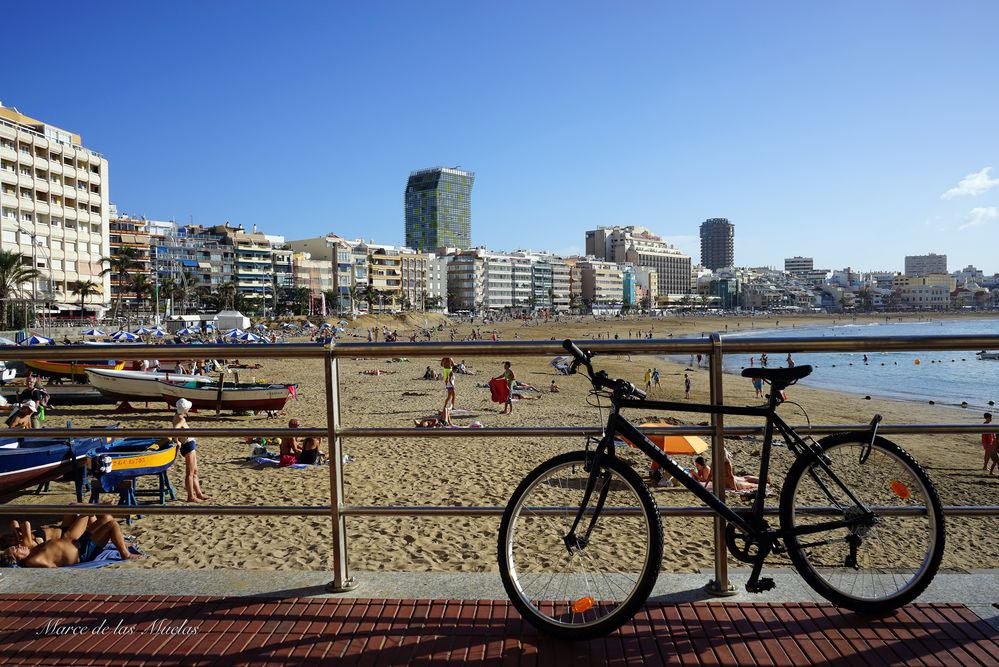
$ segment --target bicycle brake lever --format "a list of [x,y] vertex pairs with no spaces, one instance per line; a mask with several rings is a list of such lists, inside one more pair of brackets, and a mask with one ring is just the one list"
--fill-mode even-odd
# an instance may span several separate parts
[[879,425],[882,420],[882,416],[879,414],[875,414],[870,423],[870,439],[862,451],[859,458],[859,462],[862,466],[865,463],[869,456],[873,447],[874,442],[876,438]]

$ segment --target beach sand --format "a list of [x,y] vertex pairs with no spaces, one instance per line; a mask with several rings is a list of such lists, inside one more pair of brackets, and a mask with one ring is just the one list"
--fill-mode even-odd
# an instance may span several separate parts
[[[483,422],[482,439],[414,438],[403,441],[344,440],[343,451],[353,459],[344,465],[345,501],[355,505],[421,505],[474,506],[505,505],[517,483],[533,468],[555,454],[582,449],[582,439],[488,438],[488,426],[598,425],[598,411],[586,403],[588,384],[582,376],[556,376],[547,357],[512,357],[517,378],[541,388],[541,400],[516,402],[513,415],[501,415],[482,384],[501,372],[501,358],[465,358],[474,375],[457,375],[457,407],[472,415],[455,418],[455,423]],[[322,570],[330,566],[331,525],[328,517],[163,517],[145,517],[125,529],[137,537],[148,558],[121,567],[296,569]],[[349,563],[351,570],[428,571],[497,571],[496,540],[499,517],[361,518],[347,519]],[[444,402],[443,382],[421,380],[426,365],[440,371],[438,357],[391,364],[385,360],[345,360],[341,362],[342,418],[345,426],[412,426],[414,419],[434,414]],[[235,439],[198,439],[201,486],[220,505],[319,505],[329,503],[329,468],[291,469],[263,468],[247,460],[251,446]],[[935,436],[891,436],[926,468],[946,505],[999,505],[999,477],[981,472],[983,454],[978,434]],[[484,332],[497,329],[501,340],[587,338],[652,330],[656,337],[686,337],[717,330],[774,327],[777,319],[691,318],[576,320],[527,327],[518,321],[476,326]],[[813,424],[864,423],[877,411],[890,423],[981,423],[979,412],[823,391],[800,385],[790,389],[791,399],[804,407]],[[299,383],[299,396],[276,418],[195,413],[188,421],[193,426],[283,427],[292,416],[308,427],[325,427],[323,376],[320,360],[262,360],[260,370],[240,372],[241,378]],[[951,519],[947,521],[947,547],[942,567],[957,570],[987,567],[999,560],[999,519]],[[640,385],[645,369],[656,365],[662,374],[662,390],[653,391],[652,398],[681,400],[683,372],[692,375],[692,401],[708,401],[708,371],[652,356],[600,357],[596,365]],[[712,566],[711,520],[666,517],[664,571],[692,571]],[[106,406],[53,408],[47,413],[50,426],[72,419],[75,425],[168,426],[170,414],[164,405],[139,406],[136,413],[118,416]],[[728,440],[738,474],[756,474],[760,438]],[[748,379],[725,375],[725,403],[754,405],[753,390]],[[71,503],[71,484],[54,483],[49,494],[23,496],[4,509],[20,503]],[[697,504],[687,491],[657,487],[652,490],[660,506]],[[771,478],[778,487],[792,459],[786,449],[775,449]],[[834,317],[780,317],[780,328],[833,321]],[[169,472],[182,500],[184,464],[179,460]],[[792,425],[805,423],[795,406],[787,405],[781,412]],[[637,423],[662,420],[667,413],[627,415]],[[673,414],[686,423],[704,423],[707,415]],[[371,369],[387,371],[378,377],[359,373]],[[471,326],[459,324],[459,336],[467,335]],[[553,378],[562,391],[548,393]],[[400,325],[400,338],[405,341],[409,329]],[[751,423],[728,417],[726,424]]]

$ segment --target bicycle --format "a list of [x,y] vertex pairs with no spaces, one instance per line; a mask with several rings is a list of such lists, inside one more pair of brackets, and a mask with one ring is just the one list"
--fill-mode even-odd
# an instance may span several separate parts
[[[733,558],[752,564],[746,590],[757,593],[774,588],[773,578],[759,576],[769,554],[786,554],[803,579],[820,595],[839,606],[867,614],[884,614],[912,601],[926,589],[940,565],[945,541],[944,519],[937,492],[923,470],[902,448],[877,434],[880,416],[874,416],[869,431],[832,434],[817,441],[803,439],[777,413],[786,388],[811,373],[811,366],[743,370],[743,377],[760,377],[771,386],[766,405],[741,407],[653,401],[629,382],[592,369],[592,352],[583,352],[569,339],[562,344],[573,357],[570,374],[584,367],[592,383],[592,394],[610,398],[611,408],[605,429],[595,447],[557,456],[536,467],[518,486],[505,509],[499,532],[499,569],[506,592],[523,617],[542,632],[564,639],[586,639],[612,632],[628,621],[651,594],[659,573],[663,552],[662,524],[655,500],[639,474],[615,452],[615,438],[624,438],[727,521],[726,546]],[[626,408],[764,417],[765,425],[757,493],[750,494],[752,507],[730,507],[689,474],[620,414]],[[775,430],[795,457],[779,496],[779,528],[770,528],[765,518],[765,499]]]

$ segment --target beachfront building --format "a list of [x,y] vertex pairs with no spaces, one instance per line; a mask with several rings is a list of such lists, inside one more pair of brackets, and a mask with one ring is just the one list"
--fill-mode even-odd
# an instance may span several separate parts
[[[132,267],[124,278],[117,272],[110,273],[111,300],[117,300],[120,296],[123,308],[141,310],[152,301],[154,284],[151,265],[151,237],[147,221],[143,218],[133,218],[126,214],[119,215],[112,203],[109,222],[109,258],[120,258],[123,253],[122,248],[129,248],[124,252],[130,256]],[[137,285],[141,287],[144,283],[148,283],[149,289],[144,288],[141,293],[136,291]],[[135,281],[138,276],[143,276],[143,281]]]
[[590,257],[578,260],[575,266],[579,269],[583,304],[594,313],[618,312],[624,304],[624,273],[620,264],[598,260]]
[[458,252],[454,249],[441,249],[443,253],[427,253],[427,277],[425,309],[434,309],[438,308],[447,309],[448,280],[448,266]]
[[655,270],[658,282],[657,290],[660,295],[682,295],[691,292],[691,258],[666,242],[663,238],[640,226],[601,227],[596,230],[587,231],[585,244],[587,256],[591,256],[598,260],[616,263],[628,263],[638,267],[648,267]]
[[905,256],[905,269],[904,273],[909,276],[923,276],[937,274],[947,274],[947,256],[931,253],[927,255],[909,256]]
[[446,303],[448,311],[452,313],[464,312],[476,314],[483,309],[485,301],[485,261],[476,250],[467,250],[455,254],[447,265],[447,286]]
[[712,218],[704,221],[700,226],[701,265],[713,270],[734,266],[734,225],[725,218]]
[[791,258],[785,258],[784,263],[784,271],[796,276],[811,273],[814,269],[814,260],[810,257],[795,256]]
[[405,246],[424,252],[430,252],[442,247],[455,247],[465,249],[471,248],[471,221],[470,206],[471,192],[474,181],[474,173],[456,168],[437,167],[411,172],[408,178],[404,196],[405,212]]
[[84,146],[80,136],[22,114],[15,109],[0,104],[0,237],[3,249],[20,251],[26,265],[34,265],[43,276],[33,284],[21,286],[19,292],[34,301],[34,310],[42,310],[42,302],[49,305],[48,312],[59,311],[68,316],[80,310],[80,300],[71,292],[77,281],[93,281],[100,289],[100,294],[87,299],[88,309],[102,306],[111,300],[111,278],[102,273],[101,259],[110,253],[110,208],[108,182],[108,162],[102,155]]
[[294,288],[307,290],[313,297],[334,290],[334,277],[333,266],[328,259],[314,259],[309,252],[292,252],[292,265]]
[[895,278],[892,289],[898,304],[904,308],[942,310],[950,307],[950,301],[951,293],[955,291],[957,285],[954,277],[944,274],[934,274],[924,276],[902,275]]

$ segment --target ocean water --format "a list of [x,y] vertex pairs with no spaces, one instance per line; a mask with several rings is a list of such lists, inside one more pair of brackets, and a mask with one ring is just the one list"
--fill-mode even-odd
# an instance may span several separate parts
[[[999,360],[980,360],[970,351],[907,352],[868,352],[868,364],[863,363],[864,353],[801,353],[792,355],[796,365],[809,364],[814,367],[813,374],[801,381],[801,385],[871,396],[958,406],[966,402],[969,409],[990,409],[989,401],[999,403]],[[999,319],[969,319],[898,323],[803,327],[788,329],[748,331],[724,335],[722,339],[820,337],[942,335],[999,335]],[[736,374],[749,365],[749,355],[725,355],[724,370]],[[768,353],[769,367],[786,366],[786,354]],[[753,363],[759,365],[758,353]]]

